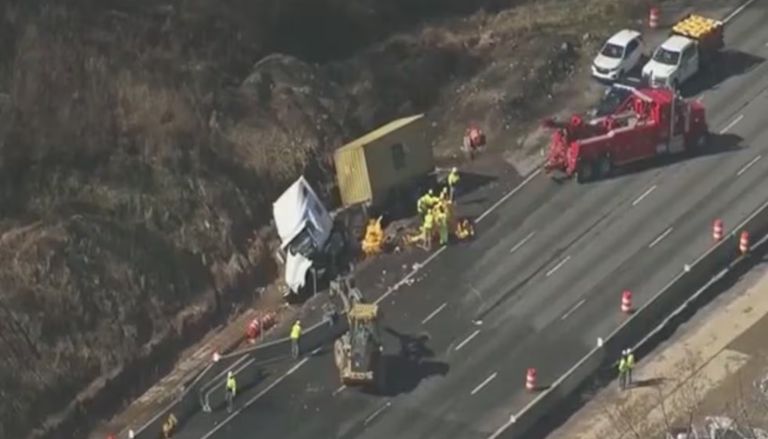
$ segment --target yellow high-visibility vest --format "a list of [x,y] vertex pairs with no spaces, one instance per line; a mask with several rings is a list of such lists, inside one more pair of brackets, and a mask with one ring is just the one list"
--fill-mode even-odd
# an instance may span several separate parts
[[226,387],[226,389],[234,393],[236,390],[236,381],[234,377],[234,376],[227,378]]
[[424,222],[424,227],[425,229],[429,229],[433,228],[434,224],[434,218],[432,214],[433,213],[428,213],[425,215]]
[[452,170],[449,175],[447,181],[448,181],[448,185],[452,187],[456,185],[459,182],[460,178],[459,173]]
[[292,340],[296,340],[300,338],[301,332],[301,326],[299,323],[295,323],[292,328],[290,336]]

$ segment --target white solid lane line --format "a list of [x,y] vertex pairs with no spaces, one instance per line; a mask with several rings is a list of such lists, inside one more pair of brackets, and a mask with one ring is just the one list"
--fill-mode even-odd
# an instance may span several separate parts
[[738,116],[721,130],[718,134],[723,134],[730,130],[732,128],[743,119],[744,116],[745,115],[741,114]]
[[455,351],[458,351],[468,343],[479,334],[480,330],[475,330],[472,334],[465,339],[457,346],[456,345]]
[[646,197],[658,187],[654,185],[648,189],[644,192],[637,198],[633,201],[632,206],[636,206],[638,204]]
[[660,242],[665,238],[672,232],[673,229],[674,228],[670,227],[660,235],[649,244],[649,248],[652,248]]
[[432,254],[414,268],[404,277],[398,282],[392,286],[381,296],[372,303],[377,305],[384,300],[393,293],[398,290],[401,286],[405,284],[416,274],[425,267],[438,256],[449,247],[443,246],[438,249]]
[[555,266],[546,273],[546,277],[550,276],[567,262],[570,260],[571,256],[569,255],[562,260]]
[[489,383],[494,379],[496,378],[497,374],[497,372],[495,372],[492,374],[476,387],[471,391],[471,395],[475,395],[478,392],[485,386]]
[[476,219],[475,223],[481,222],[486,216],[492,212],[513,195],[523,188],[523,187],[539,174],[540,174],[543,168],[537,168],[534,172],[530,174],[527,178],[511,191],[505,195],[490,207],[484,212]]
[[565,320],[568,317],[580,307],[585,303],[586,299],[582,299],[561,317],[561,320]]
[[728,15],[723,21],[726,24],[734,18],[739,14],[747,7],[755,1],[756,0],[748,0],[743,4]]
[[[448,246],[443,246],[438,249],[432,254],[414,268],[404,277],[400,281],[388,288],[384,294],[374,301],[374,304],[378,304],[384,300],[404,285],[417,273],[446,250]],[[541,173],[542,169],[539,167],[524,180],[513,189],[496,202],[478,217],[474,222],[477,224],[500,205],[516,193],[520,191],[523,187]]]
[[346,389],[346,387],[347,386],[343,385],[338,388],[332,393],[332,396],[335,396],[340,393]]
[[[237,416],[244,410],[255,402],[290,375],[297,370],[310,359],[309,357],[305,357],[287,372],[278,378],[268,386],[256,395],[250,399],[241,407],[228,416],[220,423],[201,438],[202,439],[208,439],[229,422]],[[319,352],[319,348],[312,352],[313,353]]]
[[364,420],[364,425],[366,425],[369,423],[386,409],[391,406],[391,401],[388,401],[388,402],[378,409]]
[[526,243],[536,234],[536,231],[533,231],[515,245],[510,251],[510,253],[513,253],[523,246]]
[[742,175],[745,172],[758,161],[763,157],[759,154],[744,166],[737,172],[737,177]]
[[444,309],[447,305],[447,303],[444,303],[441,305],[431,313],[424,319],[423,319],[421,323],[424,324],[426,323],[433,318]]

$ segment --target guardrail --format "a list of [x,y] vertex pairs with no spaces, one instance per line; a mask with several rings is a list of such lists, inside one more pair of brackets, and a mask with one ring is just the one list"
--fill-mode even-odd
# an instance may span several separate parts
[[[247,348],[221,356],[218,362],[210,364],[193,379],[174,400],[139,428],[134,428],[134,439],[155,439],[161,436],[163,424],[171,413],[178,419],[180,428],[188,418],[206,408],[216,409],[224,403],[224,384],[227,371],[234,371],[238,380],[238,387],[245,389],[257,384],[264,378],[258,367],[268,363],[290,357],[290,341],[288,337]],[[340,313],[338,318],[333,322],[325,321],[315,324],[303,332],[301,339],[301,348],[303,353],[308,353],[332,341],[347,330],[347,321],[344,313]],[[128,438],[128,427],[119,433],[119,438]]]
[[575,365],[533,400],[493,434],[489,439],[523,439],[536,423],[553,411],[589,379],[601,372],[615,372],[615,360],[626,346],[634,345],[635,351],[660,331],[678,314],[727,272],[748,261],[748,257],[742,256],[738,250],[739,233],[748,231],[752,242],[750,251],[765,243],[768,236],[768,202],[766,202],[719,242],[714,245],[691,264],[683,268],[679,274],[605,339],[603,344],[594,348]]

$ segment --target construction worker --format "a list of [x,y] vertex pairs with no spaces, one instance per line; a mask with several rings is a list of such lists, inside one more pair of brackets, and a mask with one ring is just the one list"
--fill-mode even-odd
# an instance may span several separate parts
[[432,246],[432,242],[434,230],[434,222],[435,222],[432,210],[429,210],[425,215],[424,220],[422,226],[422,231],[424,238],[424,242],[426,250],[431,250]]
[[627,370],[627,360],[625,354],[626,350],[622,352],[622,355],[618,365],[619,379],[619,386],[620,390],[624,390],[626,388]]
[[440,203],[435,210],[435,220],[438,228],[439,236],[439,240],[440,246],[447,245],[448,243],[448,219],[446,209],[444,203]]
[[460,180],[460,176],[456,167],[453,167],[448,176],[447,179],[450,200],[453,201],[455,196],[456,187]]
[[431,189],[429,189],[427,193],[427,208],[431,210],[435,207],[440,200],[440,198],[433,193],[435,192]]
[[300,320],[296,320],[294,324],[291,329],[290,336],[291,342],[292,356],[294,359],[298,358],[300,352],[300,348],[299,344],[302,330]]
[[233,402],[236,395],[237,388],[235,376],[232,371],[229,371],[227,375],[226,385],[225,386],[227,405],[227,410],[230,414],[233,408]]
[[472,226],[468,219],[464,218],[458,224],[456,228],[456,235],[459,240],[463,240],[471,237],[474,233]]
[[421,222],[423,222],[425,216],[429,209],[430,199],[429,194],[424,194],[418,199],[417,204],[417,211]]
[[626,351],[627,375],[626,383],[627,387],[632,387],[632,375],[633,369],[635,365],[635,359],[634,355],[631,350],[632,349],[627,349]]
[[450,201],[450,197],[449,188],[447,187],[443,187],[440,194],[439,198],[438,198],[440,203],[444,203]]
[[173,434],[178,422],[176,417],[171,412],[166,420],[163,424],[162,429],[163,435],[165,439],[169,439]]

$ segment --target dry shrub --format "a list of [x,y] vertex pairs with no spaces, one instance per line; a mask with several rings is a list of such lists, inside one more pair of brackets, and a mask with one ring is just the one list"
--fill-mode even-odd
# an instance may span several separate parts
[[11,95],[14,106],[13,123],[9,140],[6,144],[5,154],[34,161],[51,157],[93,157],[101,154],[109,147],[114,138],[113,97],[108,60],[75,36],[54,35],[50,30],[35,26],[28,26],[20,41],[15,61]]
[[158,160],[176,155],[176,151],[183,146],[179,144],[183,142],[195,143],[206,138],[205,125],[196,112],[191,97],[179,88],[164,84],[156,84],[128,70],[119,73],[115,81],[117,104],[116,117],[121,136],[135,140],[139,143],[135,146],[146,160]]

